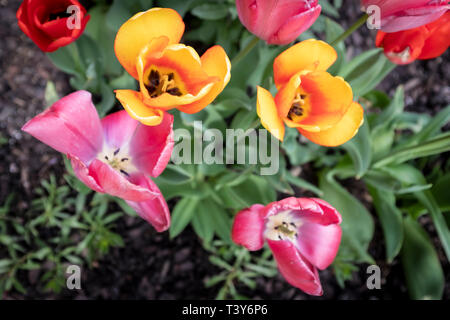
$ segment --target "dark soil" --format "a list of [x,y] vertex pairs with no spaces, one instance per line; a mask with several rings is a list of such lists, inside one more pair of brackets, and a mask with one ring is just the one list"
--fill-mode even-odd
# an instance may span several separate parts
[[[30,205],[33,190],[53,173],[62,184],[64,170],[61,155],[20,131],[21,126],[28,120],[45,109],[44,90],[48,80],[53,80],[59,94],[64,95],[71,91],[67,77],[56,69],[47,58],[19,29],[16,22],[15,13],[21,1],[17,0],[0,0],[0,53],[2,74],[0,80],[0,205],[9,193],[15,193],[19,202],[17,206],[17,215],[22,215]],[[43,295],[28,282],[26,296],[14,293],[5,298],[19,299],[60,298],[91,299],[213,299],[217,292],[217,288],[205,289],[203,280],[219,272],[208,260],[208,253],[203,250],[200,242],[192,231],[188,230],[171,242],[167,233],[157,234],[146,222],[126,217],[119,222],[117,231],[124,238],[125,247],[114,249],[92,268],[83,272],[83,290]],[[407,110],[426,113],[433,115],[450,103],[450,51],[435,60],[417,62],[413,64],[395,69],[379,87],[391,95],[399,84],[405,84]],[[361,267],[344,289],[338,286],[331,269],[320,272],[325,295],[318,299],[375,299],[408,298],[401,264],[397,261],[390,265],[385,264],[383,236],[378,224],[370,252],[383,271],[382,289],[369,291],[366,286],[366,265]],[[238,288],[244,295],[257,299],[308,299],[312,298],[289,286],[279,275],[272,279],[260,278],[256,290],[250,291],[245,288]],[[351,53],[356,54],[373,46],[375,35],[364,27],[345,41]],[[444,298],[450,298],[450,267],[444,256],[432,225],[425,217],[423,223],[436,240],[447,281]],[[348,5],[340,11],[343,25],[350,25],[360,13],[357,5]],[[353,181],[345,185],[370,208],[370,198],[362,185]]]

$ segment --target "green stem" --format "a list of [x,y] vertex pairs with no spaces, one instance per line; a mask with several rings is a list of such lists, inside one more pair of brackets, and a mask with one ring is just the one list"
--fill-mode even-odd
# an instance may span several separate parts
[[253,35],[253,39],[248,43],[246,47],[242,50],[232,59],[231,64],[234,65],[240,62],[258,43],[260,39],[258,37],[254,36]]
[[335,46],[345,39],[355,31],[361,27],[367,20],[368,16],[367,14],[364,14],[348,29],[343,33],[336,39],[330,43],[331,46]]

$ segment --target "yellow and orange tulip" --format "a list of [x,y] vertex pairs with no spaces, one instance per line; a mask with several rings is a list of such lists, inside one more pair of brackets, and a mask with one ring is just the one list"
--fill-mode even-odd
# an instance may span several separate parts
[[279,55],[274,62],[274,78],[278,91],[275,98],[264,88],[258,86],[257,99],[257,112],[263,126],[282,142],[285,132],[285,126],[297,128],[300,133],[308,139],[317,144],[325,146],[338,146],[350,140],[358,131],[363,122],[363,109],[358,103],[353,101],[353,92],[349,84],[342,77],[334,77],[325,71],[337,60],[337,53],[331,46],[322,41],[310,39],[296,44]]
[[115,43],[115,52],[119,61],[129,74],[139,81],[140,91],[128,90],[116,90],[116,96],[130,116],[144,124],[152,126],[160,124],[165,111],[175,108],[186,113],[197,113],[212,102],[223,90],[230,80],[231,65],[228,56],[222,47],[215,46],[206,51],[201,58],[193,48],[179,43],[184,32],[185,26],[181,17],[174,9],[160,8],[154,8],[144,12],[138,13],[121,26],[116,36]]

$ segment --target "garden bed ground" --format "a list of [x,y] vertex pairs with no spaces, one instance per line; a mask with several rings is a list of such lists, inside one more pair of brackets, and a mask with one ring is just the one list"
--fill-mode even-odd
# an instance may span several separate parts
[[[219,272],[208,260],[208,253],[204,251],[194,232],[188,230],[171,242],[167,233],[157,234],[150,225],[139,219],[125,217],[118,222],[117,232],[125,239],[125,247],[114,249],[91,269],[84,270],[81,291],[42,294],[34,285],[36,272],[22,275],[27,291],[26,295],[15,293],[5,294],[7,299],[69,298],[82,299],[208,299],[216,297],[217,288],[205,288],[202,281]],[[2,74],[0,80],[0,205],[9,193],[16,193],[14,212],[19,218],[27,211],[33,198],[33,190],[53,173],[60,183],[64,183],[62,176],[64,169],[62,158],[59,154],[19,130],[28,119],[45,109],[44,92],[47,80],[55,81],[58,93],[67,95],[70,91],[67,77],[55,69],[46,57],[19,29],[16,22],[15,13],[21,1],[0,0],[0,54]],[[450,103],[450,51],[438,59],[416,63],[395,69],[379,87],[391,95],[399,83],[405,84],[407,110],[434,114]],[[320,273],[325,293],[321,299],[378,299],[407,298],[402,269],[398,260],[389,266],[384,261],[384,244],[380,228],[378,224],[370,252],[382,269],[382,289],[369,291],[366,287],[365,265],[347,284],[345,290],[338,286],[330,269]],[[310,297],[291,287],[280,276],[272,279],[260,279],[256,290],[252,291],[242,287],[241,293],[253,299],[306,299]],[[346,41],[353,55],[373,46],[374,34],[363,28]],[[450,268],[431,224],[425,217],[423,222],[434,239],[440,255],[447,281],[444,298],[450,298]],[[358,182],[348,181],[345,185],[370,208],[369,196]],[[355,5],[341,9],[341,24],[349,26],[359,15]],[[306,172],[306,177],[313,174]]]

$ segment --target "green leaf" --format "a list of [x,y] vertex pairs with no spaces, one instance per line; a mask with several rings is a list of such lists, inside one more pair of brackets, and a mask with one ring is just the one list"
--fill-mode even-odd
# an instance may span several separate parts
[[450,185],[450,173],[447,173],[439,178],[433,187],[431,191],[439,206],[443,211],[450,211],[450,199],[449,195]]
[[415,146],[407,147],[394,151],[392,153],[376,162],[373,166],[375,168],[380,168],[386,166],[390,164],[399,164],[410,160],[443,153],[449,151],[450,151],[450,132],[448,133],[442,134],[432,139]]
[[286,172],[286,179],[289,183],[302,189],[304,189],[310,191],[314,193],[318,196],[322,196],[323,192],[318,188],[314,185],[303,179],[292,175],[290,172]]
[[224,18],[228,15],[229,12],[228,7],[226,4],[218,3],[206,3],[199,6],[198,6],[191,10],[191,13],[195,16],[205,20],[218,20]]
[[51,106],[52,105],[59,100],[59,96],[56,90],[55,85],[52,81],[48,81],[46,85],[45,92],[45,101],[47,106]]
[[359,130],[356,136],[348,142],[343,145],[343,146],[347,151],[352,160],[355,167],[356,176],[358,179],[362,177],[366,173],[370,166],[372,157],[371,150],[371,144],[369,127],[366,119],[363,125]]
[[334,207],[338,210],[342,217],[342,242],[339,250],[339,254],[352,261],[373,263],[374,261],[367,252],[368,247],[373,236],[374,230],[374,223],[370,214],[360,201],[354,197],[339,184],[336,182],[334,177],[335,171],[329,171],[327,172],[322,172],[319,177],[319,184],[320,188],[323,192],[323,199],[330,203]]
[[106,15],[106,24],[112,31],[117,32],[123,23],[130,19],[133,13],[129,9],[127,6],[126,1],[120,0],[114,0],[111,6]]
[[403,238],[403,233],[402,212],[396,207],[395,200],[395,196],[391,193],[381,189],[377,189],[375,185],[374,187],[369,187],[369,191],[373,199],[373,203],[381,223],[386,243],[386,255],[388,263],[392,262],[394,258],[398,255],[402,246]]
[[193,175],[182,166],[180,166],[169,164],[166,168],[163,173],[159,178],[159,180],[163,181],[170,184],[182,184],[193,180]]
[[210,242],[213,238],[214,234],[214,229],[215,225],[211,215],[208,207],[203,203],[205,202],[200,202],[197,207],[197,211],[194,214],[191,222],[194,230],[201,239],[206,242]]
[[413,299],[427,300],[436,299],[441,299],[443,293],[445,280],[443,272],[436,252],[428,236],[418,223],[409,217],[404,219],[403,225],[405,234],[403,247],[401,252],[402,262],[410,296]]
[[195,213],[198,209],[198,205],[199,201],[197,198],[192,198],[186,197],[183,198],[177,203],[172,212],[172,223],[169,230],[170,238],[172,239],[182,232],[192,219]]

